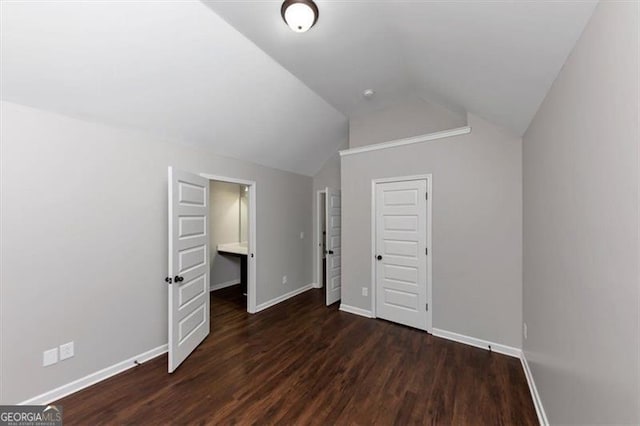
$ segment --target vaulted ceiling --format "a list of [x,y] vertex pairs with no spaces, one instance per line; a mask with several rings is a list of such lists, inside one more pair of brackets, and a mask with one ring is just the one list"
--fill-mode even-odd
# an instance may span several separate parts
[[[109,2],[92,0],[73,2],[1,1],[1,99],[81,118],[140,129],[203,147],[219,154],[312,176],[347,138],[349,118],[417,95],[458,112],[470,111],[520,134],[525,130],[593,11],[594,2],[469,1],[433,2],[318,0],[320,20],[307,34],[292,33],[280,18],[280,1],[241,1]],[[377,92],[371,101],[362,98],[362,91],[369,88]]]
[[204,148],[221,155],[245,160],[284,170],[312,176],[348,137],[347,118],[199,1],[57,1],[45,2],[2,2],[1,41],[1,99],[76,117],[145,131]]
[[[348,116],[364,114],[370,109],[401,101],[408,94],[417,94],[426,99],[437,102],[455,111],[474,113],[521,135],[526,129],[592,13],[596,1],[533,1],[527,0],[505,1],[355,1],[315,0],[319,8],[319,19],[315,27],[303,34],[291,32],[282,22],[279,1],[227,1],[205,0],[205,3],[339,110]],[[363,100],[362,91],[370,88],[376,91],[373,101]]]

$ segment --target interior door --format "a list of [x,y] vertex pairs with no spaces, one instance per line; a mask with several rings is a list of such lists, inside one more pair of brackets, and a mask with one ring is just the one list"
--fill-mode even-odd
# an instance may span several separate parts
[[169,167],[168,175],[169,227],[169,273],[167,279],[169,283],[168,300],[168,370],[171,374],[208,335],[210,330],[209,285],[209,181],[199,176]]
[[325,217],[326,223],[325,227],[326,231],[326,244],[327,250],[325,275],[326,277],[326,302],[327,306],[332,304],[341,299],[341,198],[340,191],[329,188],[326,188],[326,212]]
[[376,237],[376,316],[388,320],[427,331],[427,185],[426,180],[412,180],[399,182],[381,183],[376,184],[375,202],[376,206]]

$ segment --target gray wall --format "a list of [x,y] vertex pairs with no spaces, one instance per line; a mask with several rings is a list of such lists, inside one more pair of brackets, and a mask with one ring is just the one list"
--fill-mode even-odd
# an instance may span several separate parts
[[369,111],[361,116],[351,117],[349,123],[349,147],[354,147],[378,143],[460,127],[466,125],[466,115],[457,113],[439,105],[416,97],[409,97],[401,102],[375,111]]
[[524,138],[524,320],[528,327],[528,338],[524,342],[524,350],[549,420],[556,424],[640,424],[639,363],[638,212],[638,77],[638,2],[601,2],[536,115]]
[[522,196],[521,139],[506,133],[482,119],[469,115],[469,122],[473,129],[471,134],[405,146],[342,157],[342,280],[342,303],[364,309],[371,310],[371,299],[362,295],[362,288],[371,286],[371,179],[432,173],[433,177],[433,327],[520,348],[522,271],[521,266],[522,236]]
[[[310,236],[312,178],[222,157],[136,132],[82,121],[10,103],[1,102],[1,180],[2,230],[0,324],[2,336],[1,399],[3,403],[17,403],[143,352],[167,343],[167,287],[163,280],[167,272],[167,165],[181,169],[257,181],[257,302],[262,303],[311,283],[311,239],[299,239],[300,231]],[[74,340],[76,357],[46,368],[42,367],[42,351]],[[282,285],[282,277],[287,274],[288,284]]]
[[210,188],[210,275],[210,284],[212,288],[221,284],[240,283],[241,273],[240,258],[236,256],[221,254],[216,251],[219,244],[238,243],[241,237],[241,224],[240,185],[226,182],[210,181]]

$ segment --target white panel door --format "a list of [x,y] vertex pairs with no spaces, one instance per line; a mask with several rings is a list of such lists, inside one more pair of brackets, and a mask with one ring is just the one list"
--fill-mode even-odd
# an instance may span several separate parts
[[427,331],[427,202],[426,198],[427,188],[426,180],[411,180],[399,182],[381,183],[376,184],[375,202],[376,206],[375,223],[376,265],[376,317],[418,328]]
[[326,275],[326,302],[327,306],[332,304],[341,299],[341,198],[340,191],[329,188],[326,188],[326,212],[325,216],[326,224],[326,245],[327,249],[325,277]]
[[169,283],[168,304],[168,372],[173,372],[207,336],[210,330],[209,285],[209,181],[199,176],[169,167],[168,178],[169,200],[169,274],[167,279]]

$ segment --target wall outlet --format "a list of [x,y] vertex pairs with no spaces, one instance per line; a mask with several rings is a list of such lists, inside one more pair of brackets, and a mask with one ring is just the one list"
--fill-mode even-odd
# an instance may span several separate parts
[[70,358],[74,356],[74,342],[70,342],[59,346],[60,359],[61,361]]
[[528,336],[528,332],[527,325],[526,323],[523,323],[523,336],[525,340],[526,340]]
[[304,232],[300,232],[300,239],[304,239]]
[[43,367],[49,366],[54,364],[58,362],[58,348],[54,348],[54,349],[47,350],[43,352]]
[[282,277],[282,282],[283,286],[285,284],[287,284],[287,277],[286,275]]
[[368,296],[368,288],[366,287],[362,287],[362,296]]

